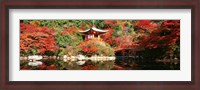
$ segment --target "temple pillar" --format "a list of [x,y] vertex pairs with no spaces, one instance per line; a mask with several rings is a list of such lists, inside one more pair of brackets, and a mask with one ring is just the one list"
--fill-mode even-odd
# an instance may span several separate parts
[[94,34],[93,33],[92,38],[94,38]]

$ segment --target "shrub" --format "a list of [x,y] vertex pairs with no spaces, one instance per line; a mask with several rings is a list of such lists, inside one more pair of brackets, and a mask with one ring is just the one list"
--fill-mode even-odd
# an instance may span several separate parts
[[112,49],[110,45],[104,42],[93,39],[89,40],[86,40],[84,41],[79,44],[81,48],[81,51],[87,54],[88,55],[95,55],[95,54],[99,55],[110,56],[114,55],[114,51],[113,47]]

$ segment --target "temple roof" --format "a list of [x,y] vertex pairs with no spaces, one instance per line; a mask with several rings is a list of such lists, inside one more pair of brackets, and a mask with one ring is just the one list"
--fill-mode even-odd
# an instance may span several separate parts
[[92,30],[94,31],[104,33],[109,31],[107,30],[102,30],[95,28],[97,27],[92,27],[92,28],[84,30],[85,31],[80,31],[78,32],[85,33],[89,31]]

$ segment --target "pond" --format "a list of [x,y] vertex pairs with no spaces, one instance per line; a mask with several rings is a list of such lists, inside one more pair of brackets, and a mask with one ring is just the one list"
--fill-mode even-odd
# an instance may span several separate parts
[[117,56],[116,59],[117,60],[100,60],[96,61],[92,60],[80,60],[82,61],[76,60],[65,60],[47,59],[43,59],[36,61],[20,60],[20,70],[180,70],[180,65],[179,61],[171,60],[162,60],[158,61],[154,60],[144,60],[140,58],[126,57]]

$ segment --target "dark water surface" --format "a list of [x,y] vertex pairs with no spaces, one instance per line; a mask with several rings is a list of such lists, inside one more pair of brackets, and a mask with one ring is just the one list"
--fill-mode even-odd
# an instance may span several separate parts
[[116,56],[116,60],[109,60],[105,61],[105,60],[94,61],[90,60],[80,61],[77,60],[73,61],[69,60],[65,61],[61,60],[51,60],[53,59],[43,60],[45,59],[40,60],[42,63],[42,65],[34,66],[32,66],[28,65],[29,61],[27,60],[21,60],[20,63],[20,69],[23,70],[180,70],[180,63],[178,62],[169,61],[161,60],[158,62],[155,60],[144,60],[140,58],[126,57],[122,57],[118,56],[117,58]]

